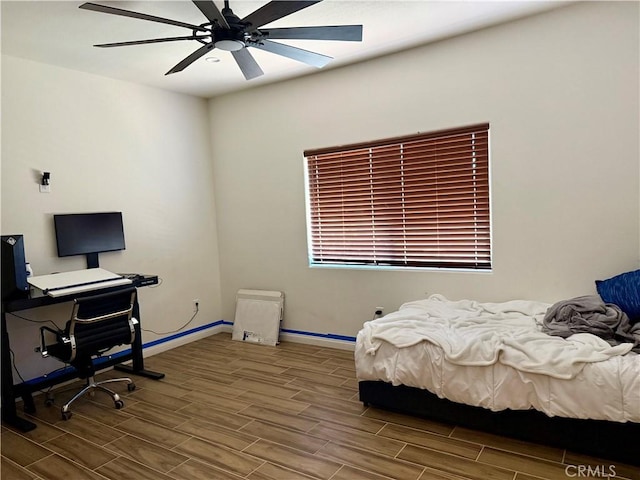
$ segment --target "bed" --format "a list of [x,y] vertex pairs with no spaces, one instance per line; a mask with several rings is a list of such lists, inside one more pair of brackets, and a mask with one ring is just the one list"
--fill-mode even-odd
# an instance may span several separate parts
[[583,332],[566,335],[550,335],[548,313],[553,306],[547,303],[520,300],[498,303],[482,303],[469,300],[451,301],[440,295],[433,295],[427,299],[405,303],[398,311],[364,324],[357,336],[355,353],[356,373],[359,381],[360,399],[365,404],[558,447],[601,458],[640,466],[640,359],[639,348],[631,336],[622,341]]

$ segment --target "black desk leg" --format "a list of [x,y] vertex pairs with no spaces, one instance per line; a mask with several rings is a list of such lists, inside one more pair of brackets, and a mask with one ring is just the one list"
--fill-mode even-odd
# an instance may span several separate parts
[[34,414],[36,413],[36,409],[31,390],[29,391],[22,390],[22,393],[19,395],[23,398],[24,411],[29,414]]
[[140,315],[139,306],[136,294],[136,298],[134,306],[133,315],[139,322],[135,325],[135,338],[133,344],[131,345],[132,351],[132,365],[119,364],[114,366],[116,370],[142,376],[156,380],[164,378],[165,374],[144,369],[142,338],[140,323]]
[[[1,327],[1,380],[2,394],[1,399],[2,421],[9,425],[14,427],[21,431],[26,432],[36,428],[35,424],[25,419],[18,417],[15,401],[13,381],[13,373],[9,339],[7,330],[6,317],[3,306],[2,310]],[[31,398],[31,405],[33,403]]]

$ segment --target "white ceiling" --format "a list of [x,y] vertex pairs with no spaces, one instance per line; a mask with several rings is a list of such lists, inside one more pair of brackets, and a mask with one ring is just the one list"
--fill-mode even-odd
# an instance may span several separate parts
[[[2,53],[13,56],[206,98],[236,90],[316,72],[316,68],[287,58],[249,48],[266,75],[246,81],[230,52],[215,50],[210,54],[221,60],[215,64],[201,58],[181,72],[165,76],[166,71],[202,45],[198,42],[186,41],[108,48],[94,48],[93,44],[186,35],[192,34],[190,30],[154,22],[78,9],[84,1],[9,1],[1,0]],[[359,0],[325,0],[264,26],[274,27],[363,24],[363,42],[278,40],[335,58],[324,70],[424,44],[454,35],[543,11],[563,5],[566,1],[501,1]],[[96,3],[199,25],[208,21],[191,1],[108,1],[92,0]],[[230,5],[236,15],[242,18],[265,4],[266,0],[231,0]],[[216,0],[218,7],[222,9],[224,1]]]

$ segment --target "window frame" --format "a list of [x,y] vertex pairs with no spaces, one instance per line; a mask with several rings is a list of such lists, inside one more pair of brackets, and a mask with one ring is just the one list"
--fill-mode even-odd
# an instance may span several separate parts
[[[307,225],[308,262],[310,267],[385,270],[419,270],[481,272],[491,272],[493,267],[493,243],[491,201],[490,149],[489,122],[467,126],[434,131],[353,144],[304,151],[305,202]],[[314,220],[320,217],[319,213],[314,214],[314,208],[319,211],[321,203],[328,200],[312,199],[312,195],[317,196],[322,188],[316,180],[321,177],[325,183],[330,176],[332,181],[336,177],[326,173],[318,174],[320,161],[333,162],[338,165],[340,180],[347,177],[346,171],[352,164],[342,158],[351,156],[357,161],[368,158],[370,168],[369,181],[371,185],[360,188],[363,192],[370,188],[372,205],[368,230],[371,244],[385,245],[384,241],[376,240],[376,236],[382,237],[375,228],[376,218],[385,218],[373,205],[381,200],[375,200],[380,193],[387,191],[389,187],[374,187],[379,181],[373,172],[378,164],[386,163],[384,174],[389,177],[389,168],[396,168],[392,161],[399,162],[399,185],[391,188],[396,195],[409,184],[409,174],[404,173],[412,164],[417,167],[418,175],[422,175],[420,182],[433,183],[431,187],[421,184],[418,191],[413,185],[412,194],[422,198],[422,208],[431,211],[433,199],[428,201],[424,199],[438,191],[441,197],[443,190],[452,188],[449,180],[440,180],[440,186],[436,186],[438,177],[445,178],[442,173],[424,173],[429,169],[453,168],[455,182],[463,186],[453,186],[454,194],[463,194],[465,227],[450,228],[451,234],[444,233],[447,229],[441,226],[443,220],[452,221],[457,213],[435,214],[436,221],[417,220],[417,227],[407,228],[405,220],[412,218],[405,203],[405,193],[394,205],[401,205],[402,228],[397,228],[401,223],[397,219],[397,215],[393,215],[392,230],[407,237],[407,232],[413,234],[418,230],[416,246],[396,247],[397,239],[392,242],[394,246],[388,249],[390,257],[397,257],[390,260],[381,255],[382,259],[376,259],[376,246],[371,247],[372,254],[368,260],[353,260],[348,253],[347,241],[343,241],[342,258],[317,258],[313,253],[324,249],[315,247],[314,238],[323,227],[314,226]],[[463,234],[466,228],[470,228],[471,219],[479,220],[482,226],[476,229],[476,247],[470,247],[474,242],[465,237],[473,238],[474,234]],[[428,252],[430,248],[439,243],[447,243],[447,247],[437,246],[435,254],[421,253],[425,258],[414,260],[412,255],[424,248]],[[407,152],[405,158],[403,153],[397,153],[397,158],[384,157],[388,160],[380,160],[383,156],[379,152],[390,151],[397,147],[399,152]],[[424,227],[438,224],[435,243],[431,241],[432,236],[427,235]],[[441,151],[453,145],[457,156],[461,153],[470,157],[448,157]],[[409,154],[411,145],[433,149],[426,152]],[[466,248],[466,261],[460,261],[456,256],[461,244]],[[341,193],[337,196],[332,193],[326,195],[331,200],[341,199],[343,203],[348,203],[347,197]],[[349,213],[362,214],[361,206],[354,207],[352,202]],[[468,206],[468,201],[472,197],[474,205],[480,200],[482,205]],[[465,166],[471,158],[479,160],[472,160],[473,166]],[[398,260],[400,251],[404,251],[403,260]],[[421,246],[428,236],[428,247]],[[335,219],[341,215],[329,215],[329,219]],[[362,187],[362,177],[357,177],[360,181],[357,186]],[[462,240],[451,240],[457,234]],[[310,162],[315,167],[312,174]],[[362,165],[357,171],[362,175]],[[460,203],[459,199],[448,204]],[[438,258],[427,261],[427,257]],[[470,187],[477,184],[480,188]],[[475,261],[471,252],[475,252]],[[326,171],[332,167],[324,167]],[[417,153],[422,151],[416,148]]]

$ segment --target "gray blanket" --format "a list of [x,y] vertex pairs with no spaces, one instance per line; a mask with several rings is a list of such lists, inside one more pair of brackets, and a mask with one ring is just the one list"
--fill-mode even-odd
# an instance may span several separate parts
[[632,326],[627,315],[616,305],[604,303],[599,295],[587,295],[557,302],[548,309],[544,318],[542,331],[550,335],[560,336],[565,338],[576,333],[590,333],[602,338],[612,345],[623,343],[634,343],[633,351],[640,352],[640,323]]

